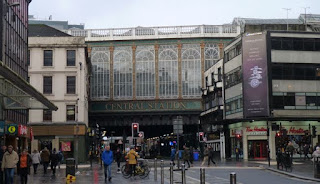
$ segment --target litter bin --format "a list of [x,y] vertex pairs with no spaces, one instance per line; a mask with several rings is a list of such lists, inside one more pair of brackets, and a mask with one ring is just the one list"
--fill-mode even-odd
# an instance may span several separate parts
[[194,161],[198,161],[199,159],[199,152],[194,152],[193,155]]
[[320,178],[320,157],[315,157],[314,160],[314,178]]
[[75,159],[73,158],[70,158],[66,159],[66,176],[69,174],[73,176],[75,176]]

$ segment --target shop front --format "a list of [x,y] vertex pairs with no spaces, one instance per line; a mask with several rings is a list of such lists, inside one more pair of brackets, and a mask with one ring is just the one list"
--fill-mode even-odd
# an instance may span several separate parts
[[267,129],[267,125],[265,121],[258,121],[254,122],[242,122],[234,124],[229,125],[230,132],[231,144],[232,158],[236,158],[237,153],[240,159],[251,160],[264,160],[268,158],[268,152]]
[[[62,151],[65,159],[70,158],[75,158],[77,153],[79,157],[79,162],[82,163],[86,161],[89,150],[86,141],[86,126],[84,125],[69,125],[61,124],[59,125],[32,125],[33,135],[34,133],[34,139],[31,144],[32,150],[36,149],[40,151],[46,147],[47,149],[52,150],[54,149]],[[78,147],[76,143],[76,142],[78,142]]]
[[[277,133],[275,137],[275,144],[276,150],[285,151],[285,149],[289,142],[290,141],[295,149],[294,154],[293,156],[297,158],[302,157],[304,153],[302,148],[306,145],[307,145],[313,149],[317,144],[318,142],[319,134],[318,132],[320,128],[320,126],[316,125],[320,123],[316,121],[294,121],[290,122],[286,121],[282,121],[280,122],[276,122],[279,126],[281,123],[280,130],[277,131]],[[312,128],[313,126],[318,130],[315,136],[312,135]]]

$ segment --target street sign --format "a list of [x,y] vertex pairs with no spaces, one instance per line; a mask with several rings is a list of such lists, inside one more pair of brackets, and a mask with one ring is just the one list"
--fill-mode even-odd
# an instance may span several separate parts
[[174,134],[182,134],[183,132],[183,121],[182,117],[179,117],[179,116],[175,119],[173,119],[173,130]]
[[144,138],[144,132],[142,131],[140,131],[138,135],[140,138]]

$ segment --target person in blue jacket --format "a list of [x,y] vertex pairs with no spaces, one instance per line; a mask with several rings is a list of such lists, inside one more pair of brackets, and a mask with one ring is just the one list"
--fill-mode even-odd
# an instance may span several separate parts
[[176,154],[176,150],[172,145],[171,149],[171,153],[170,158],[171,156],[171,161],[173,162],[173,166],[175,166],[175,162],[174,162]]
[[105,150],[102,155],[102,159],[104,164],[105,182],[107,182],[107,178],[109,181],[110,182],[112,178],[111,175],[111,165],[113,161],[113,153],[110,149],[110,146],[106,146],[105,149]]

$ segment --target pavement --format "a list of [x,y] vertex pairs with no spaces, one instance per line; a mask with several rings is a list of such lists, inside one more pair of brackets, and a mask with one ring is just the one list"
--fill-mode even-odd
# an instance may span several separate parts
[[[320,180],[313,177],[313,163],[309,160],[306,161],[302,160],[294,160],[293,165],[293,171],[289,172],[278,170],[276,168],[276,162],[272,161],[270,168],[267,161],[241,161],[237,162],[233,161],[218,161],[216,166],[206,167],[208,166],[201,166],[200,161],[195,161],[193,167],[186,170],[186,184],[200,184],[200,168],[205,168],[206,178],[206,184],[230,184],[230,173],[235,172],[237,175],[237,184],[279,184],[288,183],[292,184],[315,183],[320,183]],[[159,184],[161,180],[160,160],[158,164],[156,176],[157,180],[155,182],[154,160],[149,160],[149,164],[151,168],[151,172],[147,178],[142,179],[138,176],[127,179],[123,178],[121,174],[116,174],[116,164],[113,164],[112,171],[113,174],[111,183],[122,184]],[[76,181],[72,183],[83,184],[100,184],[104,183],[104,172],[100,165],[94,164],[92,168],[88,165],[79,165],[78,173],[76,175]],[[66,183],[65,171],[65,165],[61,165],[61,169],[57,169],[57,173],[52,176],[50,169],[47,174],[43,174],[41,165],[37,174],[30,173],[28,183],[33,184],[53,184]],[[165,184],[170,184],[169,160],[165,160],[163,163],[164,181]],[[174,171],[174,175],[173,179],[175,184],[181,183],[182,178],[181,171]],[[19,176],[15,176],[15,183],[19,184]]]

